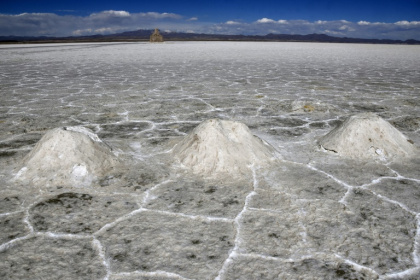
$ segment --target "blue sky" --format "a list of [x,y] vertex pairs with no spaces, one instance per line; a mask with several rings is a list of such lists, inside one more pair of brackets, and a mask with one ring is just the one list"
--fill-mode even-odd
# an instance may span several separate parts
[[57,1],[43,0],[34,1],[23,0],[0,0],[0,35],[70,36],[77,35],[105,34],[158,27],[162,30],[203,33],[240,34],[254,34],[263,35],[268,33],[291,34],[299,34],[322,33],[334,36],[345,37],[405,39],[420,39],[420,0],[387,0],[379,1],[365,0],[341,1],[323,0],[319,1],[299,0],[276,0],[214,0],[210,1],[196,0],[179,1],[161,0],[137,1],[117,0],[90,1],[66,0]]

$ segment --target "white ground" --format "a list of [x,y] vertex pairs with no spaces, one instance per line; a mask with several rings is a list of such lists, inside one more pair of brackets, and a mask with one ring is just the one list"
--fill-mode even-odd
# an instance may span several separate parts
[[[392,124],[418,147],[420,142],[420,46],[290,43],[167,42],[162,44],[123,43],[45,45],[1,45],[0,53],[0,279],[299,279],[420,279],[420,159],[416,157],[399,160],[362,160],[345,158],[320,150],[317,141],[349,116],[372,111]],[[126,165],[94,180],[88,186],[48,184],[36,186],[27,181],[11,182],[22,166],[22,161],[48,129],[65,126],[81,126],[91,129],[119,155]],[[188,172],[174,161],[171,152],[174,146],[201,122],[214,118],[243,122],[255,134],[276,149],[282,159],[264,168],[251,167],[250,176],[234,179],[228,176],[216,180]]]

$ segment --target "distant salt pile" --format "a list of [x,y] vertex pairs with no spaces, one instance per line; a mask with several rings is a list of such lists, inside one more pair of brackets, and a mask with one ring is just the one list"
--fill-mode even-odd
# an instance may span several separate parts
[[29,180],[36,185],[39,184],[47,184],[75,186],[83,186],[89,184],[97,177],[105,174],[110,171],[120,163],[117,158],[112,152],[110,147],[100,140],[97,135],[88,129],[81,127],[65,127],[49,130],[41,139],[34,148],[24,159],[23,167],[16,176],[17,179],[24,180]]
[[154,32],[153,33],[150,37],[150,42],[163,42],[163,36],[160,34],[159,29],[155,28]]
[[252,134],[247,126],[238,122],[213,119],[202,122],[187,136],[173,148],[173,155],[186,167],[190,169],[195,174],[208,177],[218,178],[222,178],[227,175],[230,177],[238,177],[251,174],[250,166],[264,166],[271,162],[276,156],[275,149],[267,143]]
[[290,105],[290,111],[296,113],[312,113],[316,112],[320,113],[326,113],[330,111],[337,110],[331,105],[320,101],[308,100],[294,100]]
[[396,157],[409,157],[416,154],[417,150],[412,141],[408,140],[405,136],[389,123],[373,113],[362,113],[349,118],[342,124],[334,129],[319,140],[320,146],[325,149],[336,153],[342,156],[353,158],[368,159],[370,158],[384,160]]

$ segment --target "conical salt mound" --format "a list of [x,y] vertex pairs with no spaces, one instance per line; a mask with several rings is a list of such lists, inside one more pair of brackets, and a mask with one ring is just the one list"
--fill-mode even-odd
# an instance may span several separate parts
[[342,156],[353,158],[368,159],[367,158],[384,160],[395,157],[409,157],[415,155],[417,150],[411,141],[408,140],[405,136],[389,123],[373,113],[363,113],[350,117],[341,124],[319,140],[320,146],[325,149],[336,153]]
[[96,134],[86,128],[80,127],[65,127],[50,130],[43,136],[33,149],[24,159],[23,168],[16,174],[17,179],[28,180],[35,184],[47,184],[77,186],[82,186],[90,183],[98,176],[102,176],[119,164],[117,157],[112,152],[110,147],[100,140]]
[[204,122],[197,126],[193,131],[174,147],[173,152],[174,156],[186,167],[190,169],[195,174],[207,177],[219,177],[227,175],[230,177],[239,177],[250,174],[250,165],[261,166],[266,165],[276,157],[274,148],[259,138],[253,135],[247,126],[239,122],[211,119]]

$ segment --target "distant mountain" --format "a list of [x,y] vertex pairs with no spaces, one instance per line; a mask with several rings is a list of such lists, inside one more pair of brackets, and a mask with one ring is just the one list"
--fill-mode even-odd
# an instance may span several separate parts
[[[368,39],[341,37],[335,37],[324,34],[292,35],[286,34],[249,35],[234,35],[212,34],[185,33],[175,32],[161,32],[165,41],[265,41],[288,42],[317,42],[340,43],[359,43],[382,44],[402,44],[419,45],[420,41],[412,39],[403,41],[402,40],[380,39]],[[154,30],[138,30],[106,35],[77,36],[65,37],[32,37],[28,36],[24,37],[14,36],[0,36],[0,43],[27,43],[80,42],[106,42],[129,41],[148,41]]]

